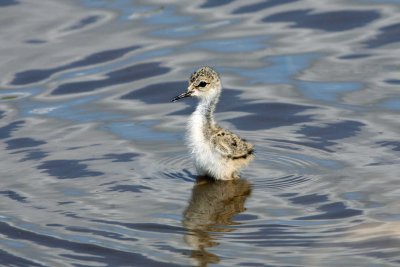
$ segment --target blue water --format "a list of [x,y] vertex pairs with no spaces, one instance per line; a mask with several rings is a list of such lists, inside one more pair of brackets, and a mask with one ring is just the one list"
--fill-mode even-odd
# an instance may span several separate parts
[[[1,167],[0,208],[0,266],[400,266],[400,180],[400,113],[399,71],[400,39],[400,1],[352,1],[274,0],[249,2],[232,0],[185,2],[135,1],[121,0],[33,1],[8,0],[0,2],[1,44],[0,127]],[[221,75],[224,89],[217,111],[217,121],[251,141],[256,146],[256,158],[235,182],[215,182],[198,179],[184,142],[186,120],[196,104],[194,99],[170,104],[172,98],[186,89],[189,75],[203,65],[213,66]]]

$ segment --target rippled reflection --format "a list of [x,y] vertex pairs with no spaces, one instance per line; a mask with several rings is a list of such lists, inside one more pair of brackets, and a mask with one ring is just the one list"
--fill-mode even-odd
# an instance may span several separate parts
[[199,266],[206,266],[210,263],[217,263],[221,260],[219,256],[207,251],[207,248],[211,248],[219,245],[219,239],[223,237],[223,233],[235,231],[233,226],[237,224],[234,220],[234,216],[246,210],[245,207],[245,202],[251,191],[251,186],[246,180],[241,179],[230,181],[214,181],[207,177],[198,177],[192,191],[192,195],[188,206],[183,214],[184,218],[182,224],[189,231],[185,236],[185,241],[193,250],[191,254],[191,258],[195,259]]
[[78,67],[84,67],[103,63],[115,60],[134,50],[140,48],[140,46],[133,46],[124,48],[105,51],[95,53],[84,58],[68,64],[61,66],[49,69],[45,69],[29,70],[21,72],[15,74],[15,79],[10,83],[13,85],[24,85],[32,83],[39,82],[48,78],[52,75],[69,69],[74,69]]
[[275,14],[264,19],[265,22],[295,22],[295,27],[304,28],[318,29],[326,31],[345,31],[364,26],[380,17],[378,12],[374,11],[355,11],[348,11],[344,10],[338,11],[319,13],[314,13],[310,9],[306,10],[299,10],[286,12]]

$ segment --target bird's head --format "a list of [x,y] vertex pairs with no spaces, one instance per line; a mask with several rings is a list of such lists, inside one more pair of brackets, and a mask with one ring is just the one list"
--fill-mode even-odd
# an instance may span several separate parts
[[182,98],[195,96],[200,99],[211,98],[215,97],[220,93],[221,89],[221,82],[218,74],[212,68],[208,67],[202,67],[192,74],[189,80],[189,85],[187,91],[179,95],[172,99],[172,103]]

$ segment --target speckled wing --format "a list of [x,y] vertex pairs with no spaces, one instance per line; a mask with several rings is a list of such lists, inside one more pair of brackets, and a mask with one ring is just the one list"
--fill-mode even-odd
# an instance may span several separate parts
[[249,155],[253,153],[253,149],[254,149],[253,145],[240,138],[239,136],[233,133],[223,130],[217,132],[211,136],[211,142],[216,151],[222,155],[229,158],[236,159],[241,158],[245,158]]

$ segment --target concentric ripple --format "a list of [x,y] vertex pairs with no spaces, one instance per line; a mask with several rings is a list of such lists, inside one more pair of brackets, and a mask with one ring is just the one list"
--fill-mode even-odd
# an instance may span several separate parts
[[[291,187],[304,185],[320,176],[323,171],[332,168],[336,168],[340,163],[327,157],[333,157],[327,152],[318,150],[311,147],[286,142],[275,139],[256,144],[256,149],[255,160],[249,164],[249,166],[243,170],[241,177],[248,180],[258,188],[264,188],[282,190]],[[157,176],[164,176],[174,179],[194,182],[196,174],[192,159],[187,151],[170,153],[158,158],[153,170]]]
[[164,157],[159,158],[159,162],[156,163],[157,169],[157,175],[167,177],[171,179],[180,180],[191,182],[195,181],[196,173],[194,167],[193,162],[188,152],[183,152],[181,153],[168,154]]
[[332,156],[328,153],[311,147],[293,143],[286,142],[285,140],[266,140],[262,143],[256,144],[256,159],[245,172],[248,176],[253,184],[258,188],[282,190],[298,186],[304,186],[319,178],[323,172],[340,164],[339,162],[328,158]]

